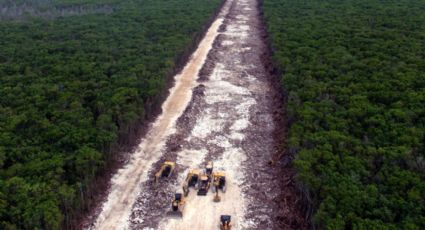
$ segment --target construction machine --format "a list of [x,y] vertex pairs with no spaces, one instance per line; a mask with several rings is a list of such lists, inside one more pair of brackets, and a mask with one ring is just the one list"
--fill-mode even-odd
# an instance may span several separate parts
[[213,162],[209,161],[206,166],[205,170],[205,174],[208,176],[212,176],[211,175],[213,171]]
[[205,195],[207,194],[211,184],[211,177],[210,177],[206,175],[201,175],[198,184],[198,195]]
[[182,218],[183,216],[183,210],[185,203],[183,196],[181,193],[175,193],[175,196],[173,201],[172,202],[171,209],[167,214],[168,216]]
[[172,174],[175,168],[175,163],[170,161],[165,161],[161,166],[160,170],[155,174],[155,182],[158,183],[159,179],[163,177],[170,177]]
[[190,187],[194,187],[197,185],[201,172],[200,174],[200,170],[196,169],[192,169],[190,170],[189,170],[188,174],[184,182],[182,188],[183,186],[183,192],[185,197],[187,197],[190,191]]
[[199,177],[198,188],[198,195],[206,195],[211,185],[212,174],[213,170],[213,162],[209,161],[206,166],[204,172],[204,174]]
[[212,176],[213,180],[213,191],[215,194],[213,201],[216,202],[220,202],[221,199],[219,195],[219,190],[221,190],[224,194],[226,190],[226,180],[225,173],[223,172],[214,172]]
[[223,230],[230,230],[231,228],[231,223],[230,225],[231,220],[231,216],[229,215],[221,215],[220,218],[220,229]]

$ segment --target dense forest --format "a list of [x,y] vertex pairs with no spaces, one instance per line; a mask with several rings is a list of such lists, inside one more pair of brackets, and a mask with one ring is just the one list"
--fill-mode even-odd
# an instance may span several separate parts
[[73,15],[78,15],[98,13],[110,13],[116,10],[120,5],[120,0],[104,0],[100,1],[94,0],[37,0],[33,1],[25,0],[0,0],[0,20],[24,20],[35,17],[42,18],[54,18]]
[[425,39],[425,1],[411,0],[264,0],[265,18],[272,43],[273,57],[282,75],[282,83],[286,96],[288,122],[290,126],[288,133],[288,152],[296,155],[294,164],[298,172],[297,180],[310,195],[314,212],[312,223],[320,229],[425,229]]
[[175,68],[181,56],[193,42],[194,37],[200,34],[203,27],[220,4],[221,0],[119,0],[54,0],[18,1],[0,0],[0,229],[56,229],[68,227],[77,214],[83,210],[90,194],[87,190],[97,174],[112,157],[121,136],[130,132],[152,111],[144,111],[147,105],[160,102],[156,100],[166,85],[167,77]]

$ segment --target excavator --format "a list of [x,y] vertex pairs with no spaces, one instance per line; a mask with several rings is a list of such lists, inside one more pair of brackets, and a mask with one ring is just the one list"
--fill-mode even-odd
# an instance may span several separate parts
[[160,170],[155,174],[155,181],[156,185],[158,183],[160,178],[165,177],[170,177],[172,174],[175,168],[175,162],[167,161],[165,161],[161,166]]
[[214,172],[213,175],[213,192],[215,192],[215,195],[213,201],[216,202],[220,202],[221,199],[219,195],[219,190],[221,190],[224,194],[226,190],[226,180],[225,173],[223,172]]
[[183,186],[183,192],[185,197],[187,197],[190,191],[190,187],[194,187],[197,185],[201,172],[200,174],[200,170],[196,169],[192,169],[190,170],[189,170],[188,174],[184,182],[182,188]]
[[168,216],[182,218],[183,216],[183,210],[185,203],[184,199],[181,193],[175,193],[175,196],[173,201],[172,202],[171,209],[172,210],[167,213]]
[[220,218],[220,229],[223,230],[230,230],[231,228],[231,223],[230,225],[231,220],[231,216],[229,215],[221,215]]

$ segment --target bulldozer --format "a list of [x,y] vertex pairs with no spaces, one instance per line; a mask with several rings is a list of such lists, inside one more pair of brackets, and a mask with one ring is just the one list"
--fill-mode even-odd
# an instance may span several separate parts
[[213,191],[215,194],[213,201],[216,202],[220,202],[221,199],[219,195],[219,190],[221,190],[224,194],[226,190],[226,180],[225,173],[223,172],[215,172],[212,177],[213,179]]
[[190,187],[194,187],[197,185],[201,172],[200,174],[200,170],[196,169],[191,169],[188,174],[184,182],[182,188],[183,186],[183,193],[185,197],[187,197],[190,191]]
[[204,174],[199,177],[198,188],[198,195],[206,195],[211,185],[211,182],[213,170],[213,162],[209,161],[206,166],[204,172]]
[[165,177],[170,177],[172,174],[175,168],[175,163],[170,161],[165,161],[161,166],[160,170],[155,174],[155,183],[158,183],[160,178]]
[[231,228],[231,216],[229,215],[221,215],[220,218],[220,229],[223,230],[230,230]]
[[200,195],[205,195],[207,194],[211,184],[211,177],[206,175],[201,175],[198,183],[198,190],[197,194]]
[[181,218],[183,217],[183,210],[185,203],[183,196],[181,193],[175,193],[174,199],[172,202],[171,209],[167,214],[167,216]]
[[213,162],[209,161],[206,166],[205,170],[205,174],[208,176],[212,176],[211,175],[213,171]]

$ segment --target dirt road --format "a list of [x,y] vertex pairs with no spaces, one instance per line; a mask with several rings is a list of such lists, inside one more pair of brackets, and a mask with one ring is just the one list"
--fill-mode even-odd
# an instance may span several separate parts
[[[232,216],[232,229],[262,229],[303,228],[297,219],[289,220],[285,215],[294,215],[297,211],[283,196],[282,182],[279,167],[271,167],[269,163],[276,151],[276,133],[278,125],[280,99],[267,68],[269,58],[264,40],[264,29],[261,23],[257,0],[228,0],[190,60],[181,73],[175,77],[176,82],[162,108],[163,113],[155,122],[128,164],[114,176],[108,198],[91,229],[218,229],[220,214],[228,214]],[[226,172],[227,190],[219,203],[212,203],[213,195],[211,191],[207,196],[198,196],[192,191],[187,200],[182,219],[169,219],[165,214],[170,208],[170,203],[175,192],[181,191],[181,184],[189,168],[201,168],[210,160],[214,162],[215,170]],[[176,175],[161,181],[158,186],[153,186],[152,179],[154,172],[165,159],[177,162]]]

